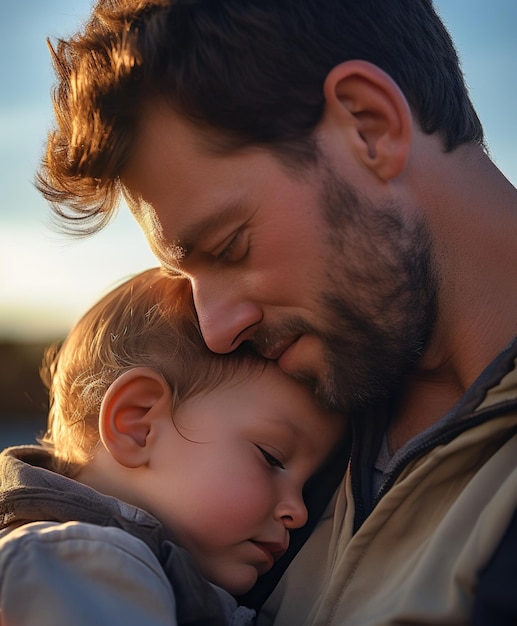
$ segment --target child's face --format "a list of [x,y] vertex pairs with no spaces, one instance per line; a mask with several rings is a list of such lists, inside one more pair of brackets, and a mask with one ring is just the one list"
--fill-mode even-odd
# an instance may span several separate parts
[[264,373],[192,398],[178,408],[167,432],[161,434],[149,467],[151,471],[144,505],[169,528],[177,542],[190,552],[208,579],[237,595],[251,589],[258,576],[268,571],[287,548],[289,541],[288,529],[301,527],[306,523],[307,513],[302,497],[302,488],[307,480],[321,464],[343,431],[344,423],[342,416],[331,415],[316,405],[309,392],[274,366],[268,366]]

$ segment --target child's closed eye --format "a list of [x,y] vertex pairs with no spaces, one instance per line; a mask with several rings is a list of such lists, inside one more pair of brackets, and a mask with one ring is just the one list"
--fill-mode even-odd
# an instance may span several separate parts
[[256,446],[264,457],[266,461],[269,465],[273,467],[277,467],[281,469],[285,469],[285,467],[281,461],[261,447],[257,445],[258,446]]

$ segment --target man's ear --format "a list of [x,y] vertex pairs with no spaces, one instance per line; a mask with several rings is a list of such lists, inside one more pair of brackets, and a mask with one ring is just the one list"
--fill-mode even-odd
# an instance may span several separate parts
[[99,433],[102,442],[114,459],[122,465],[134,468],[144,465],[148,462],[154,429],[156,429],[156,420],[165,415],[169,420],[171,391],[167,382],[157,371],[147,367],[136,367],[124,373],[111,384],[106,393],[101,405],[99,417]]
[[387,181],[399,175],[405,167],[411,142],[413,121],[407,100],[392,78],[377,66],[365,61],[354,60],[341,63],[330,71],[324,83],[325,109],[322,125],[331,124],[334,134],[337,126],[344,133],[355,155],[382,180]]

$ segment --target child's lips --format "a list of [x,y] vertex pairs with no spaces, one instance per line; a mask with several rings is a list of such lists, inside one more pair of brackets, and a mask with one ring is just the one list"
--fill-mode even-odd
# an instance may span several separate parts
[[269,542],[253,541],[253,543],[265,553],[269,558],[271,562],[271,566],[285,553],[287,549],[287,545],[282,543],[276,542]]

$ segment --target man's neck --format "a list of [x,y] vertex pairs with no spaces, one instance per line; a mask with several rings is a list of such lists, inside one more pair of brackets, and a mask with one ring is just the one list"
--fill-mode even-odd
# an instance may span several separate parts
[[434,332],[414,372],[409,375],[402,387],[398,408],[392,421],[389,436],[390,447],[394,452],[416,435],[441,419],[459,400],[480,374],[509,343],[517,333],[517,264],[514,250],[517,239],[517,192],[492,163],[479,147],[465,145],[446,155],[432,148],[433,138],[419,136],[418,141],[425,146],[422,159],[417,155],[412,166],[412,187],[417,203],[426,207],[426,215],[433,237],[435,261],[439,285],[438,299],[439,314]]
[[388,437],[389,450],[394,453],[414,437],[428,428],[441,419],[462,397],[464,390],[453,381],[437,378],[426,378],[418,375],[408,377],[405,388],[405,392],[400,398],[389,428]]

